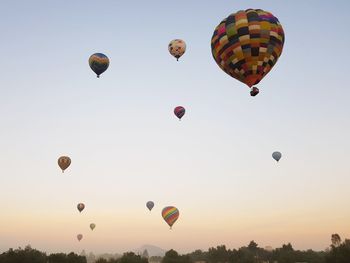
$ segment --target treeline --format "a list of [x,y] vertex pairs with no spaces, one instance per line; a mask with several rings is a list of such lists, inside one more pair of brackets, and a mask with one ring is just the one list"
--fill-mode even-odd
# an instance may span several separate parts
[[275,262],[282,263],[309,262],[307,263],[326,263],[325,258],[326,252],[317,252],[312,250],[302,251],[294,250],[291,244],[284,244],[281,248],[277,248],[271,251],[261,248],[253,241],[251,241],[248,246],[245,246],[238,249],[227,249],[224,245],[214,248],[210,248],[207,252],[203,252],[198,250],[190,254],[189,255],[192,261],[203,261],[211,263],[258,263],[267,262],[271,263]]
[[[350,263],[350,240],[346,238],[343,242],[338,234],[333,234],[331,238],[331,244],[329,248],[324,251],[318,251],[309,250],[305,251],[295,250],[290,243],[282,245],[282,247],[274,249],[266,249],[260,248],[256,242],[252,241],[246,246],[236,249],[228,249],[223,245],[211,248],[207,251],[197,250],[191,253],[183,255],[178,254],[175,250],[171,250],[167,251],[164,257],[149,257],[146,250],[141,256],[131,252],[124,253],[121,257],[108,259],[100,258],[95,261],[97,263],[147,263],[151,262],[168,263],[294,263],[298,262],[317,263]],[[72,252],[68,254],[58,253],[48,255],[28,246],[23,249],[11,249],[4,253],[0,254],[0,263],[88,263],[85,255],[78,255]]]
[[5,252],[0,255],[0,263],[87,263],[86,258],[83,256],[78,255],[72,252],[68,254],[60,253],[56,253],[48,255],[35,249],[33,249],[28,245],[23,249],[19,248],[14,250],[12,248]]

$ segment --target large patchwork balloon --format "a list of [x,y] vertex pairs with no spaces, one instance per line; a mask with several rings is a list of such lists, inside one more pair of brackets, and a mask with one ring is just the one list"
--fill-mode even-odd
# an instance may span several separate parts
[[91,55],[89,59],[89,64],[91,69],[97,74],[97,78],[104,72],[106,71],[109,66],[109,60],[107,56],[101,53],[96,53],[92,55]]
[[71,159],[67,156],[61,156],[60,158],[59,156],[58,163],[59,166],[62,170],[62,174],[66,168],[67,169],[70,165],[71,163]]
[[177,60],[185,53],[186,49],[186,45],[185,41],[184,41],[180,39],[175,39],[171,41],[168,46],[168,49],[171,55],[175,57]]
[[[244,83],[250,88],[254,85],[258,84],[269,72],[276,63],[282,52],[285,39],[283,28],[278,19],[270,13],[259,9],[248,9],[244,11],[239,11],[230,15],[226,18],[216,27],[211,40],[212,55],[219,67],[229,75],[234,78]],[[259,91],[256,87],[252,87],[251,96],[257,95]]]
[[166,206],[162,211],[162,216],[165,221],[170,227],[170,229],[171,229],[173,225],[177,220],[179,217],[179,211],[176,207],[172,206]]

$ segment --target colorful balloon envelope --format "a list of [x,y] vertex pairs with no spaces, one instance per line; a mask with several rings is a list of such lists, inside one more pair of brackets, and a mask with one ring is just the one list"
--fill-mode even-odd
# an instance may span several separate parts
[[93,229],[97,226],[93,223],[91,223],[90,226],[91,230],[95,230]]
[[282,155],[280,152],[276,151],[272,153],[272,155],[273,159],[275,159],[278,163],[280,159],[281,159]]
[[80,242],[82,240],[83,236],[82,234],[78,234],[77,237],[78,241]]
[[62,173],[69,167],[71,163],[71,159],[67,156],[61,156],[60,158],[59,156],[58,163],[59,167],[62,169]]
[[[269,72],[276,63],[282,52],[285,39],[284,31],[278,19],[270,13],[259,9],[248,9],[244,11],[239,11],[230,15],[222,21],[216,28],[211,39],[211,47],[213,57],[220,68],[232,77],[244,83],[250,88],[254,85],[258,84]],[[259,91],[255,86],[251,93],[252,96],[258,95]]]
[[146,207],[151,211],[152,210],[154,206],[154,202],[153,201],[149,201],[146,203]]
[[186,52],[186,45],[185,41],[184,41],[180,39],[175,39],[171,41],[168,46],[168,49],[171,55],[175,57],[177,60],[178,61],[181,56]]
[[179,211],[176,207],[172,206],[166,206],[162,211],[162,216],[165,221],[170,227],[170,229],[171,229],[173,225],[177,220],[179,217]]
[[177,106],[176,108],[175,106],[174,113],[176,116],[177,117],[178,117],[180,121],[183,116],[184,116],[185,112],[185,108],[181,106]]
[[77,209],[80,211],[78,212],[82,212],[84,210],[85,206],[83,203],[79,203],[77,206]]
[[92,55],[91,55],[89,59],[89,64],[91,69],[96,73],[98,79],[102,73],[106,71],[109,66],[109,60],[107,56],[101,53],[96,53]]

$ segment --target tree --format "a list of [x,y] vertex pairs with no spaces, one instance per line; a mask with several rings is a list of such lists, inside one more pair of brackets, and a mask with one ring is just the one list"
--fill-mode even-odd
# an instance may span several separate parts
[[208,253],[208,259],[210,263],[223,263],[228,262],[229,258],[229,254],[227,250],[225,245],[220,245],[222,246],[218,246],[215,248],[209,248]]
[[179,255],[175,250],[171,249],[172,250],[167,251],[161,262],[164,263],[178,263],[179,259]]
[[50,254],[48,258],[48,263],[65,263],[66,261],[66,254],[62,253],[53,253],[55,254]]
[[333,234],[332,236],[332,241],[331,250],[329,253],[326,257],[326,262],[329,263],[349,263],[350,255],[350,240],[346,239],[345,240],[344,242],[336,246],[333,243]]
[[143,258],[147,258],[148,260],[149,256],[147,249],[145,249],[142,255]]
[[189,254],[188,254],[192,261],[208,261],[208,252],[204,252],[201,250],[195,250],[195,251]]
[[288,263],[292,263],[296,262],[296,254],[291,244],[289,242],[287,245],[285,244],[282,245],[282,248],[277,248],[274,252],[274,260],[276,260],[279,262]]
[[67,261],[65,262],[70,263],[87,263],[86,257],[85,256],[81,256],[76,254],[72,252],[67,255]]
[[184,255],[180,256],[175,250],[171,249],[165,253],[165,255],[162,260],[162,263],[192,263],[192,261],[189,255]]
[[32,249],[30,245],[29,245],[24,248],[26,249],[19,248],[14,250],[10,249],[6,252],[2,253],[0,256],[0,262],[3,263],[15,263],[19,262],[34,263],[46,263],[46,258],[47,258],[46,254],[34,249]]
[[87,263],[86,257],[84,256],[80,256],[72,252],[67,255],[63,253],[58,253],[50,254],[48,258],[48,263]]
[[250,242],[248,246],[248,249],[254,252],[258,249],[258,244],[253,240],[251,241]]
[[331,237],[332,246],[337,247],[341,244],[341,239],[339,235],[340,234],[332,234]]
[[148,259],[147,258],[143,258],[139,255],[134,254],[136,253],[130,252],[126,252],[128,253],[124,253],[122,257],[117,261],[120,263],[148,263]]

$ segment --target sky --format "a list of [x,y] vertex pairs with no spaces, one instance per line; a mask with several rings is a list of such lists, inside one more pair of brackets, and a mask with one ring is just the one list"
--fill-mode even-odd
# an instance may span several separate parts
[[[278,247],[290,241],[295,248],[322,250],[329,246],[331,233],[337,233],[343,238],[350,237],[350,169],[348,163],[350,139],[348,72],[349,65],[348,0],[329,1],[229,0],[130,1],[24,1],[1,1],[0,31],[2,56],[0,86],[1,91],[0,102],[1,135],[0,140],[0,251],[27,245],[49,252],[91,251],[95,253],[129,251],[148,243],[167,249],[172,248],[182,253],[224,244],[229,248],[238,248],[254,240],[261,246]],[[259,84],[260,94],[252,98],[246,86],[223,72],[212,59],[210,41],[215,27],[230,14],[246,8],[260,8],[273,13],[281,21],[286,37],[283,54],[273,69]],[[100,51],[110,58],[110,67],[98,80],[87,64],[89,55]],[[188,50],[178,63],[168,52],[167,45],[174,38],[185,39]],[[179,209],[181,215],[171,231],[161,217],[162,207],[173,205]],[[62,155],[69,155],[73,161],[63,175],[56,161]],[[186,107],[186,114],[180,123],[173,114],[173,108],[179,105]],[[282,158],[278,164],[271,157],[272,151],[282,151]],[[80,214],[75,206],[80,202],[85,203],[86,209]],[[156,204],[150,213],[145,205],[150,199]],[[78,233],[85,235],[81,243],[75,239]],[[88,228],[91,222],[97,224],[94,232]]]

